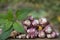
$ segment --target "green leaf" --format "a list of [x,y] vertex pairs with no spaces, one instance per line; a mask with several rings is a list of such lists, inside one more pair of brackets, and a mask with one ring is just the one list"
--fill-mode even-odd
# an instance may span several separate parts
[[3,30],[6,31],[9,29],[10,29],[10,28],[13,23],[11,21],[7,21],[5,24],[5,26]]
[[12,24],[12,22],[7,20],[8,19],[4,20],[6,19],[0,19],[0,28],[4,29],[3,30],[3,31],[7,31],[9,28],[10,30],[10,28]]
[[48,13],[43,10],[39,10],[41,11],[36,12],[38,11],[32,11],[29,15],[33,16],[35,18],[44,17],[48,16]]
[[29,12],[33,10],[30,8],[22,8],[21,10],[17,10],[16,12],[16,16],[18,20],[22,20],[26,18]]
[[11,32],[12,32],[13,28],[11,27],[8,31],[4,32],[0,35],[0,40],[5,40],[9,37]]
[[13,13],[12,9],[8,9],[7,15],[7,19],[12,21],[13,19],[14,21]]
[[15,22],[13,25],[14,30],[16,30],[16,31],[21,33],[25,33],[24,27],[23,27],[21,23]]
[[12,27],[12,22],[7,20],[8,19],[0,19],[0,28],[2,28],[2,34],[0,36],[0,40],[4,40],[9,37],[10,34],[12,30],[11,25]]

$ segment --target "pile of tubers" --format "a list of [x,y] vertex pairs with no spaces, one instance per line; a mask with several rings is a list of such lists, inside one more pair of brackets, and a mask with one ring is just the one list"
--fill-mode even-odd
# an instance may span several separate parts
[[23,24],[25,31],[26,29],[26,34],[21,34],[17,35],[17,31],[14,38],[28,38],[26,39],[33,38],[55,38],[59,36],[59,32],[55,31],[55,30],[52,26],[48,21],[46,18],[42,18],[36,19],[32,17],[34,16],[30,16],[25,20],[23,20],[22,24]]

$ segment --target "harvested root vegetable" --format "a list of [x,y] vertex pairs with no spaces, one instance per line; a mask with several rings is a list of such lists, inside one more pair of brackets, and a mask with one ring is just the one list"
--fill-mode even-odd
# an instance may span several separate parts
[[34,20],[33,16],[29,16],[28,18],[31,22],[32,21]]
[[18,32],[14,30],[14,31],[11,32],[10,37],[15,38],[19,33]]
[[47,34],[47,38],[52,38],[51,34]]
[[23,34],[19,35],[15,38],[21,38],[19,39],[23,38],[26,38],[26,34]]
[[37,32],[35,28],[31,28],[27,30],[27,38],[31,37],[29,38],[35,38],[37,36]]
[[23,23],[24,25],[29,26],[31,25],[31,22],[29,20],[25,20]]
[[47,25],[44,30],[45,30],[46,33],[51,33],[53,31],[50,25]]
[[56,32],[52,32],[51,34],[52,38],[55,38],[56,36]]
[[30,37],[30,35],[27,34],[26,37],[28,40]]
[[45,38],[45,34],[44,31],[40,31],[38,34],[38,37],[41,38]]
[[56,37],[59,37],[60,33],[59,35],[59,32],[56,31]]
[[47,23],[47,19],[45,18],[40,18],[39,21],[40,25],[41,23],[42,25]]
[[34,20],[32,23],[33,26],[37,26],[39,23],[39,21],[38,20]]
[[47,34],[47,38],[55,38],[56,36],[56,32],[52,32],[51,34]]

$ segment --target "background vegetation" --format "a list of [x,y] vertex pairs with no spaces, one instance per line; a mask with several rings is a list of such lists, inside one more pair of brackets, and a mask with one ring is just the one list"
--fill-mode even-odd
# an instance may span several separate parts
[[[0,29],[3,29],[1,36],[0,34],[0,39],[3,40],[9,37],[9,35],[13,29],[14,29],[19,32],[24,33],[25,33],[25,32],[22,26],[21,21],[25,19],[26,17],[31,15],[35,17],[36,18],[41,17],[45,17],[49,20],[52,25],[55,25],[53,27],[59,30],[60,32],[60,0],[0,0]],[[18,21],[19,21],[19,22],[18,23]]]

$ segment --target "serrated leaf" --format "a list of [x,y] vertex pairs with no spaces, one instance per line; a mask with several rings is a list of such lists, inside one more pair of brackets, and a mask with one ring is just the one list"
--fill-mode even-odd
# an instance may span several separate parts
[[21,23],[15,22],[13,25],[14,30],[16,30],[16,31],[21,33],[25,33],[24,27],[23,27]]
[[8,31],[4,32],[0,35],[0,40],[5,40],[9,37],[11,32],[12,32],[13,28],[11,27]]
[[29,12],[33,10],[30,8],[24,8],[20,10],[17,10],[16,15],[16,16],[18,20],[22,20],[26,18]]

